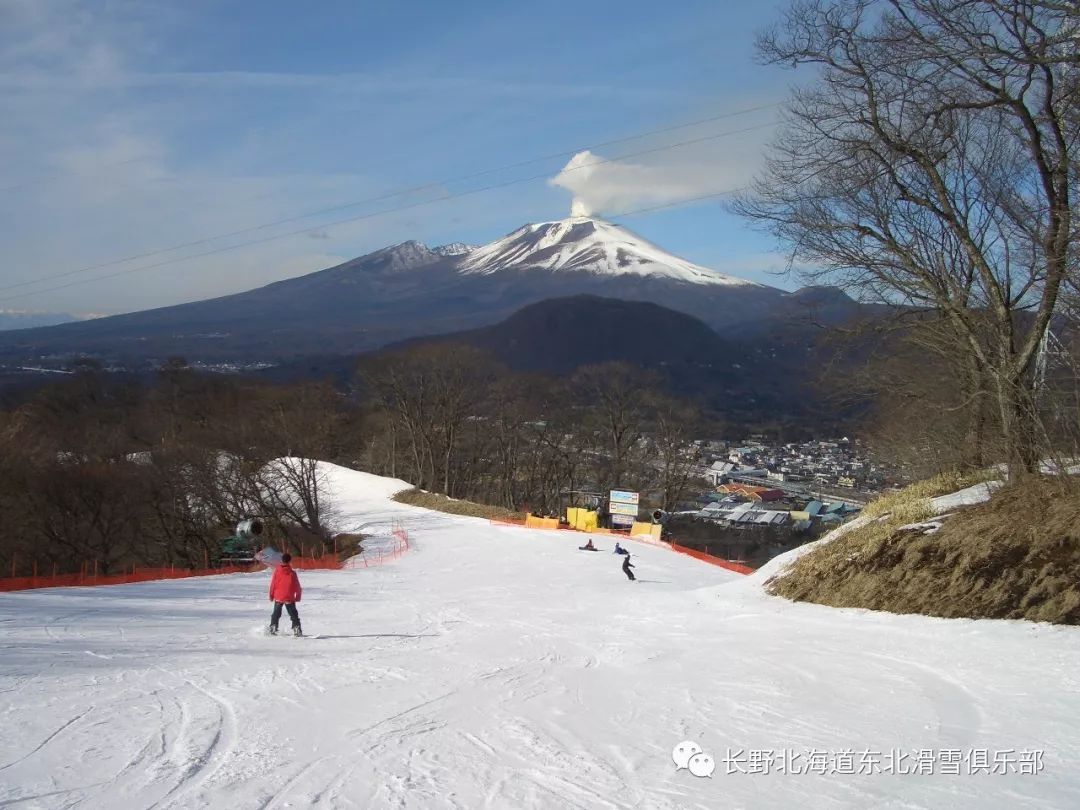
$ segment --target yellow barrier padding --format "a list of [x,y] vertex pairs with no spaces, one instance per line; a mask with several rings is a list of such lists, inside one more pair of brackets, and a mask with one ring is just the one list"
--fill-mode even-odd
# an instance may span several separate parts
[[635,521],[630,532],[630,537],[639,536],[648,536],[654,539],[659,540],[661,536],[662,528],[659,524],[654,524]]
[[532,515],[527,515],[525,524],[527,528],[548,529],[558,529],[559,525],[558,519],[554,518],[543,518]]
[[568,524],[573,528],[582,531],[591,531],[596,529],[598,525],[598,515],[596,511],[583,508],[569,507],[566,511],[566,519]]

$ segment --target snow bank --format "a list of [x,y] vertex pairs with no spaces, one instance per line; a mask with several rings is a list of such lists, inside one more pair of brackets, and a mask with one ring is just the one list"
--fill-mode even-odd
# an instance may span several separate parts
[[412,485],[400,479],[390,478],[354,470],[326,462],[318,462],[318,474],[324,477],[329,488],[329,496],[335,509],[343,510],[360,509],[370,505],[385,505],[386,501],[398,493],[412,488]]
[[935,515],[942,515],[963,506],[976,505],[988,501],[994,491],[1002,486],[1004,482],[995,480],[977,484],[954,493],[931,499],[931,506]]

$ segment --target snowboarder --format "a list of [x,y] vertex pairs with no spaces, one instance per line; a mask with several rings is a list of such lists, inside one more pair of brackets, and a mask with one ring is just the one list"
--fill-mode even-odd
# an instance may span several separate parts
[[630,569],[636,567],[631,564],[629,552],[627,553],[622,564],[622,569],[630,581],[635,581],[635,575]]
[[621,546],[619,542],[616,543],[613,553],[623,555],[629,555],[629,552]]
[[597,551],[596,547],[593,544],[591,537],[587,542],[585,546],[579,547],[579,550],[584,550]]
[[269,598],[274,604],[269,629],[270,634],[276,635],[278,631],[278,625],[283,606],[287,611],[292,623],[292,628],[294,636],[302,636],[301,624],[296,605],[301,600],[301,587],[297,574],[290,566],[291,554],[286,553],[281,555],[281,564],[276,567],[270,581]]

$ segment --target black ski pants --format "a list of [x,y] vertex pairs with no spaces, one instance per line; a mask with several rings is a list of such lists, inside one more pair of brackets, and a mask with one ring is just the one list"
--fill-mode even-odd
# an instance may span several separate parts
[[294,628],[300,626],[300,620],[295,603],[284,603],[275,601],[270,623],[271,627],[277,628],[281,615],[283,606],[287,611]]

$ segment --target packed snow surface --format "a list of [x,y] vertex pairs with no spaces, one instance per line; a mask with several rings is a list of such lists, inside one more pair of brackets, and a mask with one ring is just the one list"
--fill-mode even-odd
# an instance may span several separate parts
[[[1020,622],[939,620],[792,603],[763,594],[764,571],[746,578],[662,548],[630,542],[639,582],[626,581],[609,537],[597,535],[598,554],[578,550],[582,535],[493,525],[399,505],[388,498],[405,483],[329,467],[342,527],[371,533],[374,548],[399,524],[411,533],[412,551],[381,567],[301,573],[305,639],[261,635],[269,615],[268,572],[120,586],[0,594],[0,807],[27,808],[731,808],[1080,808],[1080,634],[1074,629]],[[675,768],[671,751],[685,739],[695,743],[716,762],[711,778]],[[885,773],[886,767],[914,768],[914,753],[932,751],[933,773]],[[777,765],[786,759],[795,767],[820,762],[823,772],[783,773]],[[1005,774],[982,772],[982,756],[1002,764]],[[1021,756],[1032,765],[1039,751],[1038,774],[1019,774]]]
[[554,272],[585,272],[598,275],[662,277],[693,284],[740,286],[760,286],[753,282],[720,273],[674,256],[622,227],[600,219],[576,216],[560,221],[526,225],[503,238],[471,251],[460,266],[461,273],[488,275],[510,269],[543,270]]

